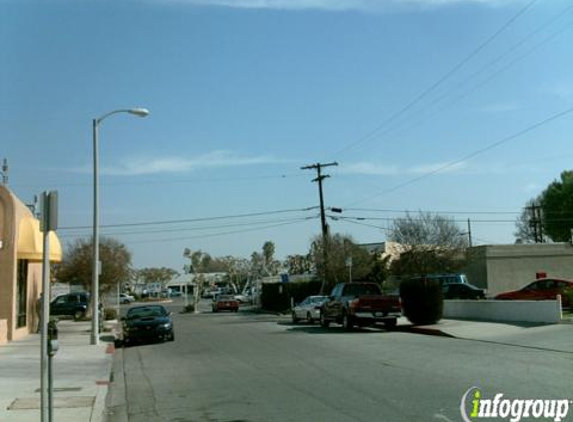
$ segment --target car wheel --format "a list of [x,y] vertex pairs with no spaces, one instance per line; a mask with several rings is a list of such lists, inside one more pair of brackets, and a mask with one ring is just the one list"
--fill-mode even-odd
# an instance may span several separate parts
[[174,334],[173,330],[170,334],[169,339],[168,337],[168,341],[173,342],[174,340]]
[[81,310],[76,310],[73,315],[74,320],[77,321],[81,320],[85,315],[85,312]]
[[343,328],[348,331],[350,331],[353,329],[354,321],[353,321],[351,316],[350,316],[345,312],[343,315],[342,322]]
[[321,312],[320,317],[320,323],[321,327],[325,328],[329,328],[330,323],[325,317],[323,312]]
[[311,312],[307,312],[307,318],[306,316],[307,321],[309,324],[313,324],[314,322],[314,321],[310,313]]
[[391,320],[384,321],[384,326],[386,330],[394,330],[397,324],[397,319],[393,319]]
[[293,310],[292,313],[292,320],[293,324],[297,324],[299,320],[299,318],[297,317],[295,312]]

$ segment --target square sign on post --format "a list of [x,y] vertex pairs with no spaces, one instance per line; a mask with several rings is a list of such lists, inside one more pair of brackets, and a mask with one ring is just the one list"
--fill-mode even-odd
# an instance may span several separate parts
[[40,231],[45,232],[53,231],[57,230],[58,222],[58,191],[52,191],[50,192],[44,192],[42,195],[42,210],[40,224]]

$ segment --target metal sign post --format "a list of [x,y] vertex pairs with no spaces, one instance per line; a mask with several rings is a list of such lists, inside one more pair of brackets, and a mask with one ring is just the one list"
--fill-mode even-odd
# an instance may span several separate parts
[[352,257],[348,257],[347,259],[346,257],[345,264],[346,266],[349,270],[349,282],[352,282],[352,263],[353,265]]
[[49,254],[50,250],[49,237],[49,232],[57,229],[58,199],[58,195],[56,191],[44,192],[42,195],[42,211],[40,229],[43,233],[42,290],[43,294],[42,299],[41,326],[41,422],[52,422],[53,410],[52,392],[51,356],[56,351],[49,347],[48,331],[50,311],[50,287],[49,283],[50,273],[50,269]]

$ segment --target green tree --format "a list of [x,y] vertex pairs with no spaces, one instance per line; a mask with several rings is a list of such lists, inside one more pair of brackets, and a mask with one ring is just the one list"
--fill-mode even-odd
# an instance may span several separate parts
[[268,267],[271,265],[274,259],[275,247],[274,243],[270,241],[266,241],[263,245],[262,249],[262,253],[264,261],[264,265]]
[[162,267],[161,268],[151,267],[137,270],[138,278],[142,280],[145,284],[156,283],[160,283],[163,289],[165,286],[178,272],[170,268]]
[[[120,283],[127,282],[132,274],[131,265],[131,253],[124,244],[115,239],[107,237],[101,237],[99,244],[99,253],[101,264],[101,273],[99,277],[99,281],[100,293],[109,291],[115,288]],[[91,290],[93,254],[92,240],[89,238],[84,238],[67,245],[61,264],[58,265],[55,275],[58,281],[65,283],[81,283],[87,290]]]
[[307,274],[312,272],[313,267],[313,263],[312,258],[310,254],[304,255],[294,254],[296,255],[288,255],[284,261],[283,266],[287,269],[288,273],[293,275],[298,274]]
[[542,210],[543,231],[553,242],[563,242],[571,240],[571,230],[573,227],[573,171],[563,171],[560,176],[560,180],[554,180],[542,193],[540,197],[540,203]]
[[[350,270],[346,265],[347,259],[352,258],[352,266],[351,271],[353,280],[365,279],[370,276],[375,262],[375,258],[368,251],[356,244],[349,235],[335,234],[328,238],[328,280],[326,280],[325,291],[328,292],[333,285],[342,282],[347,282],[350,277]],[[310,250],[310,254],[315,264],[318,274],[324,274],[323,247],[323,240],[321,235],[316,235],[312,241]]]

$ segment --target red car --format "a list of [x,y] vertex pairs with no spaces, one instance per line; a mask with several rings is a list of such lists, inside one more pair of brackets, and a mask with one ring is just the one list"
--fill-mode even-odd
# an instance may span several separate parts
[[217,312],[223,310],[228,310],[238,312],[239,308],[239,302],[235,299],[233,295],[218,295],[214,302],[213,301],[212,308],[213,312]]
[[572,304],[569,295],[565,292],[569,290],[573,291],[573,282],[568,280],[545,278],[535,281],[518,290],[498,294],[494,299],[501,300],[554,300],[559,293],[562,297],[562,306],[565,308],[570,308]]

